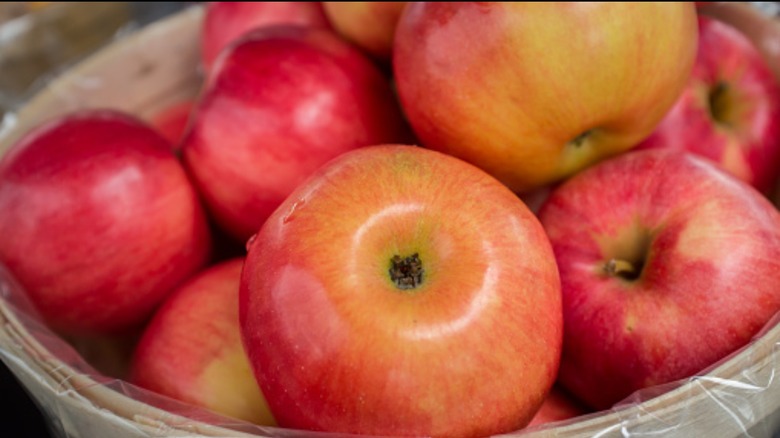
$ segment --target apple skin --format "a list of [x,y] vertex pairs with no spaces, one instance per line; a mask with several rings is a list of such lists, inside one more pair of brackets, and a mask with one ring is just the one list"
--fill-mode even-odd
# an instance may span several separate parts
[[189,119],[195,104],[195,100],[184,100],[165,107],[151,118],[150,124],[173,145],[174,152],[178,152],[181,146],[181,142],[188,125]]
[[208,2],[205,10],[201,42],[201,50],[202,62],[206,71],[210,70],[213,63],[223,49],[245,34],[257,28],[267,26],[279,24],[294,24],[319,27],[330,28],[330,24],[323,10],[321,2]]
[[691,152],[713,161],[729,172],[767,194],[772,190],[780,167],[780,87],[768,63],[749,39],[731,25],[700,15],[698,49],[695,65],[687,86],[675,104],[650,137],[639,144],[638,149],[669,148]]
[[396,25],[403,9],[408,2],[368,2],[322,2],[325,13],[334,29],[345,38],[354,43],[369,53],[379,61],[389,64],[392,58],[393,45]]
[[[774,282],[780,269],[780,217],[774,206],[757,190],[698,156],[665,149],[635,151],[594,166],[566,181],[552,193],[538,214],[555,250],[561,277],[565,331],[559,379],[561,385],[596,410],[609,408],[637,390],[686,378],[709,367],[748,342],[780,308],[780,291]],[[635,267],[635,274],[624,268],[610,270],[608,266],[613,259]]]
[[[553,255],[539,221],[513,193],[485,172],[451,156],[413,146],[385,145],[349,151],[323,167],[282,204],[250,243],[241,281],[239,304],[242,338],[258,381],[280,426],[300,429],[373,435],[482,436],[520,429],[531,420],[556,378],[562,332],[559,280]],[[411,289],[400,289],[389,275],[393,256],[409,257],[417,253],[424,271],[420,285]]]
[[256,232],[264,221],[303,180],[322,164],[345,151],[370,145],[401,141],[409,136],[409,131],[388,81],[364,54],[328,30],[290,26],[276,26],[255,31],[236,44],[216,66],[196,107],[191,126],[183,145],[183,158],[216,222],[242,243]]
[[110,110],[84,110],[55,119],[32,130],[9,149],[0,163],[0,260],[6,265],[25,288],[38,310],[51,327],[66,333],[94,335],[121,331],[144,320],[171,290],[202,267],[208,259],[211,243],[205,214],[194,189],[167,141],[151,128],[131,116]]
[[403,12],[396,28],[393,64],[401,104],[413,129],[424,146],[456,156],[480,167],[519,193],[557,182],[599,161],[630,149],[650,134],[674,103],[687,82],[695,58],[697,33],[696,10],[692,3],[568,3],[488,2],[468,3],[412,2]]
[[529,428],[549,423],[567,420],[587,414],[591,411],[572,398],[566,391],[555,385],[551,390],[536,414],[528,425]]
[[241,341],[238,319],[239,282],[244,258],[234,258],[209,267],[183,285],[164,302],[144,331],[134,353],[131,365],[130,382],[139,386],[184,402],[203,407],[228,416],[261,425],[274,426],[275,421],[255,380]]

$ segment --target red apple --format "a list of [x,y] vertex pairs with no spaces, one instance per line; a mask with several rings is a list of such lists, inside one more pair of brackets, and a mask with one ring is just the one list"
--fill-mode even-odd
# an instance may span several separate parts
[[776,77],[780,77],[780,58],[777,47],[777,37],[779,30],[778,20],[772,19],[766,15],[773,15],[772,11],[777,4],[770,2],[763,3],[757,2],[734,2],[718,1],[716,2],[702,2],[698,9],[698,13],[726,23],[736,28],[743,34],[749,38],[754,45],[760,52],[774,73]]
[[640,389],[683,379],[700,372],[747,343],[780,308],[780,289],[775,285],[780,266],[780,216],[774,206],[759,192],[698,156],[667,150],[646,150],[628,153],[577,174],[554,191],[538,214],[552,243],[561,273],[565,331],[559,381],[565,388],[595,409],[605,409]]
[[393,63],[396,83],[403,108],[422,145],[467,160],[492,174],[516,192],[526,192],[565,178],[598,161],[630,149],[650,134],[674,103],[687,82],[696,53],[696,9],[692,3],[488,2],[412,2],[404,9],[396,29]]
[[211,65],[224,48],[245,34],[257,28],[277,24],[295,24],[329,28],[330,24],[324,13],[321,2],[272,2],[209,2],[206,6],[201,39],[202,59],[203,64],[207,71],[211,69]]
[[289,26],[259,29],[235,45],[215,68],[196,108],[192,124],[183,144],[184,160],[216,221],[237,239],[244,241],[256,232],[265,220],[303,179],[328,160],[350,149],[404,139],[408,132],[388,81],[364,54],[327,30]]
[[584,415],[590,412],[588,409],[575,400],[564,390],[557,385],[552,388],[550,392],[528,426],[531,427],[549,423],[567,420]]
[[483,436],[520,429],[530,421],[556,378],[562,333],[559,280],[553,254],[539,221],[511,191],[487,174],[451,156],[411,146],[386,145],[350,151],[330,162],[290,195],[250,243],[242,277],[239,306],[243,343],[260,385],[280,426],[334,432],[403,436]]
[[668,148],[686,151],[705,157],[764,193],[772,189],[780,168],[780,87],[768,64],[750,40],[733,26],[700,15],[698,52],[692,75],[685,90],[652,135],[637,148]]
[[195,104],[194,100],[184,100],[173,104],[164,108],[153,116],[150,124],[171,143],[174,151],[178,151],[181,145],[182,138],[186,130],[190,116]]
[[128,115],[106,110],[86,110],[56,119],[31,131],[7,152],[0,164],[0,259],[24,286],[44,318],[52,327],[63,332],[96,334],[118,331],[143,321],[171,290],[203,266],[210,252],[210,237],[205,216],[195,191],[167,141],[151,128]]
[[145,330],[135,351],[131,365],[130,382],[152,391],[232,417],[263,425],[275,425],[273,417],[261,392],[256,383],[240,338],[238,314],[239,281],[244,258],[237,258],[220,263],[205,270],[182,286],[165,301]]
[[325,13],[334,29],[345,38],[362,48],[379,60],[389,63],[391,59],[396,25],[401,13],[408,2],[367,2],[323,2]]

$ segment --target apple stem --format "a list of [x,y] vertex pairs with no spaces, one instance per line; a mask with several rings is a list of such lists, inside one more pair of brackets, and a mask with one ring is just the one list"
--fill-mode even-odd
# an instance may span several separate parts
[[422,281],[424,270],[420,259],[418,253],[415,253],[410,256],[404,258],[398,255],[394,255],[391,260],[391,266],[389,270],[390,279],[395,282],[397,288],[404,290],[413,289],[420,285]]
[[627,279],[635,279],[638,275],[636,267],[630,262],[625,260],[619,259],[610,259],[607,263],[604,268],[608,275],[614,276],[618,276]]
[[578,147],[582,146],[582,145],[590,134],[591,134],[592,130],[587,130],[576,137],[569,143],[573,145],[573,146]]

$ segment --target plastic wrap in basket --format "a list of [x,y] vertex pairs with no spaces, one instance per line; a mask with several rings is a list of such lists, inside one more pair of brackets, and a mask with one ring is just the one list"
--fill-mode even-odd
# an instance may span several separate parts
[[[0,358],[13,372],[44,412],[53,430],[64,436],[85,437],[234,436],[293,436],[332,435],[257,426],[228,418],[151,393],[123,381],[101,375],[68,343],[53,333],[41,322],[19,286],[5,269],[0,269]],[[716,436],[720,437],[771,436],[780,429],[780,382],[776,377],[776,370],[780,369],[778,346],[780,331],[775,319],[748,345],[712,366],[705,373],[671,384],[640,391],[611,409],[577,418],[518,431],[515,435],[544,437],[675,436]],[[48,119],[80,108],[107,107],[130,112],[148,120],[162,108],[195,96],[200,86],[198,41],[203,11],[201,7],[192,7],[181,13],[153,24],[112,44],[50,82],[7,121],[0,134],[0,154],[29,129]],[[735,18],[750,33],[777,67],[779,58],[772,44],[780,41],[780,26],[749,8],[722,8],[715,4],[711,14]]]

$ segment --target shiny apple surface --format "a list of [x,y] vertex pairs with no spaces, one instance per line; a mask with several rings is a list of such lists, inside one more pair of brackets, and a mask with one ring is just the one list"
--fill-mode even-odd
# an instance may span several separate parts
[[481,170],[452,157],[414,146],[375,146],[347,153],[325,166],[286,200],[250,243],[241,283],[240,314],[244,343],[262,389],[279,424],[286,427],[366,434],[477,436],[519,429],[530,421],[556,377],[562,335],[559,280],[549,243],[537,219],[512,192]]

